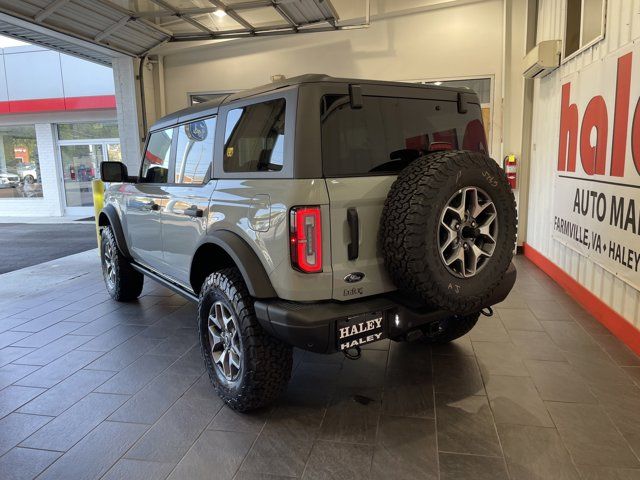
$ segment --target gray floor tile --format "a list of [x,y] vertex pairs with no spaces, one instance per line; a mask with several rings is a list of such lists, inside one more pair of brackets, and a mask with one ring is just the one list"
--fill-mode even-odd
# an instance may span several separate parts
[[148,353],[155,355],[164,355],[173,357],[177,359],[193,347],[197,345],[199,341],[194,331],[180,334],[175,334],[163,340],[157,340],[158,344],[152,349]]
[[447,356],[433,355],[434,386],[436,392],[454,394],[462,397],[471,395],[484,394],[485,392],[479,368],[475,356]]
[[38,449],[64,451],[68,450],[94,428],[104,420],[123,403],[127,397],[120,395],[101,394],[91,393],[78,402],[21,443],[20,446]]
[[384,383],[384,376],[388,355],[388,351],[372,350],[364,350],[360,359],[356,361],[346,361],[342,364],[343,368],[339,378],[339,386],[353,388],[360,387],[364,388],[373,387],[382,387]]
[[38,366],[24,365],[8,364],[0,368],[0,390],[31,373],[39,368]]
[[149,352],[163,340],[137,335],[136,335],[102,356],[87,366],[87,369],[119,371],[124,369],[144,354]]
[[175,466],[173,463],[162,463],[128,459],[120,459],[107,473],[101,480],[164,480],[170,473]]
[[178,375],[165,371],[157,377],[132,397],[110,417],[110,420],[146,424],[153,424],[176,402],[199,377],[193,376]]
[[185,394],[185,396],[181,397],[135,445],[127,454],[125,458],[171,463],[177,463],[189,449],[193,443],[213,418],[222,405],[220,400],[211,396],[205,397]]
[[39,416],[35,415],[28,415],[16,413],[11,413],[0,420],[0,457],[17,445],[26,438],[50,421],[52,417]]
[[567,448],[576,464],[604,466],[640,468],[640,463],[622,436],[601,408],[597,405],[577,404],[569,404],[549,402],[547,407]]
[[[168,479],[175,480],[183,479],[188,480],[231,479],[237,471],[255,439],[256,434],[240,432],[223,432],[210,430],[204,432],[193,445],[186,455],[182,458]],[[214,470],[210,467],[215,464]]]
[[512,342],[515,346],[523,359],[555,361],[565,361],[566,359],[559,347],[554,343],[546,332],[542,331],[533,331],[513,330],[509,332]]
[[57,416],[73,405],[111,377],[114,372],[80,370],[75,373],[20,408],[19,412],[33,414]]
[[383,416],[380,422],[379,432],[372,464],[372,478],[379,479],[400,478],[404,480],[426,480],[438,478],[438,464],[436,442],[435,425],[433,420]]
[[493,456],[501,456],[502,454],[496,432],[492,413],[487,398],[483,396],[472,396],[464,398],[443,394],[436,394],[436,410],[438,445],[440,451],[456,453],[463,453]]
[[83,344],[91,340],[92,337],[88,336],[66,335],[40,348],[36,349],[30,353],[14,361],[14,363],[44,366],[66,354]]
[[550,427],[555,427],[545,405],[538,393],[532,380],[527,377],[501,376],[491,376],[486,383],[486,388],[496,423],[501,423]]
[[168,371],[174,374],[188,376],[198,376],[205,372],[205,368],[200,345],[194,346],[179,358],[169,367]]
[[476,325],[468,335],[472,341],[503,342],[509,342],[509,337],[501,321],[497,316],[491,317],[486,317],[481,315]]
[[12,329],[16,331],[20,331],[19,326],[29,321],[23,318],[9,316],[4,318],[0,319],[0,333],[2,333]]
[[615,364],[603,351],[599,350],[594,350],[567,352],[563,353],[576,372],[589,384],[602,385],[631,384],[632,382],[622,369]]
[[408,417],[434,418],[434,386],[430,369],[422,371],[409,371],[401,369],[396,370],[388,369],[385,381],[383,397],[382,410],[384,414]]
[[0,418],[4,417],[31,400],[45,391],[45,389],[13,385],[0,390]]
[[540,480],[544,479],[563,480],[581,480],[556,430],[551,428],[509,425],[499,425],[498,430],[507,463],[512,480]]
[[347,478],[355,480],[369,480],[374,447],[370,445],[359,445],[335,443],[323,441],[317,441],[312,450],[303,475],[303,480],[313,480],[338,479]]
[[14,346],[19,347],[29,347],[38,348],[43,347],[57,339],[78,329],[83,324],[64,321],[55,324],[37,333],[30,334],[18,342],[14,343]]
[[502,458],[471,455],[465,455],[444,453],[440,453],[440,480],[509,480],[506,468],[505,460]]
[[542,326],[529,309],[519,309],[497,308],[496,310],[503,324],[507,331],[516,330],[539,331],[543,330]]
[[17,382],[21,385],[50,388],[82,368],[97,358],[101,352],[84,352],[75,350],[66,354]]
[[94,338],[80,347],[77,348],[80,350],[84,350],[108,352],[143,330],[144,327],[133,325],[118,325],[108,331]]
[[320,439],[337,442],[374,444],[381,409],[381,389],[340,389],[330,403],[323,421],[320,434]]
[[245,471],[239,471],[233,478],[233,480],[291,480],[292,477],[288,476],[277,475],[273,475],[260,473]]
[[543,327],[547,332],[555,343],[563,350],[571,351],[582,350],[586,348],[592,348],[597,346],[594,340],[579,325],[572,321],[542,321]]
[[16,331],[29,332],[35,333],[41,331],[78,313],[77,311],[63,308],[29,321],[22,323],[17,327],[15,329]]
[[144,432],[147,427],[142,425],[110,422],[104,422],[44,471],[38,480],[81,479],[88,480],[100,478],[135,442]]
[[575,322],[581,326],[587,332],[592,335],[597,334],[606,335],[610,335],[611,333],[604,325],[590,315],[585,313],[582,315],[577,315],[573,314],[571,315]]
[[34,350],[33,348],[6,347],[1,349],[0,350],[0,367],[10,363],[26,355]]
[[431,362],[431,354],[429,345],[418,342],[393,342],[389,350],[387,368],[397,370],[410,370],[422,373],[430,374],[432,369]]
[[614,336],[610,334],[592,334],[592,336],[596,341],[614,361],[618,366],[640,366],[640,356],[636,355],[633,351]]
[[143,355],[139,359],[117,374],[95,391],[105,393],[134,394],[142,388],[168,367],[173,362],[172,358],[154,355]]
[[554,300],[536,300],[528,303],[529,308],[538,320],[569,320],[570,318],[569,313],[562,304]]
[[640,386],[640,367],[623,367],[623,371],[632,379],[637,386]]
[[590,467],[578,467],[578,468],[583,480],[640,480],[640,469],[605,468],[589,466]]
[[472,344],[469,335],[466,335],[451,342],[443,344],[437,344],[431,345],[431,350],[433,355],[444,355],[455,356],[474,355]]
[[485,381],[493,375],[528,376],[529,374],[524,364],[519,350],[513,344],[505,342],[480,342],[472,341],[473,345],[481,372]]
[[597,401],[584,381],[571,365],[565,362],[556,362],[532,360],[526,360],[525,363],[538,390],[542,399],[547,400],[563,402],[596,403]]
[[34,478],[55,461],[63,453],[57,452],[19,448],[15,448],[0,458],[0,477],[4,480],[30,480]]
[[[30,333],[13,331],[7,331],[0,334],[0,349],[20,342],[21,340],[30,335]],[[13,345],[16,346],[23,346],[27,347],[28,345]]]
[[264,427],[268,418],[271,414],[273,410],[270,408],[266,408],[244,413],[240,413],[224,405],[207,428],[208,430],[216,430],[236,432],[259,433]]
[[335,363],[324,363],[326,364],[304,361],[295,370],[289,384],[289,389],[302,389],[329,392],[334,392],[338,385],[342,368],[341,364]]

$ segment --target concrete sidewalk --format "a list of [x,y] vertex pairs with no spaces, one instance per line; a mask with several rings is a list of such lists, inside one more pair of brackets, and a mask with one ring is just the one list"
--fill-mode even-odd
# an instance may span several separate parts
[[0,224],[9,223],[36,224],[93,224],[94,220],[84,220],[90,217],[89,215],[76,216],[48,217],[39,217],[9,216],[0,216]]

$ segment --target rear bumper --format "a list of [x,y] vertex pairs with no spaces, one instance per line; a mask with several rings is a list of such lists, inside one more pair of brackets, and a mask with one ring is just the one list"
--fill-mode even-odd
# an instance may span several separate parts
[[[412,308],[400,302],[392,295],[382,295],[375,297],[347,302],[330,301],[311,303],[299,303],[280,300],[256,300],[255,305],[256,316],[263,327],[272,335],[288,344],[302,349],[320,353],[332,353],[337,351],[336,330],[337,322],[358,315],[373,312],[382,312],[385,320],[386,334],[389,338],[400,338],[412,331],[429,324],[452,316],[452,312],[421,308]],[[511,290],[516,280],[516,269],[512,263],[501,283],[486,304],[487,307],[503,301]]]

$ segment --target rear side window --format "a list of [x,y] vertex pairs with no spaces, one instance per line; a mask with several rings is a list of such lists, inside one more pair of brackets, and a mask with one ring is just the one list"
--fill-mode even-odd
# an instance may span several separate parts
[[284,162],[285,119],[286,103],[284,99],[274,100],[247,106],[229,111],[227,115],[223,167],[225,172],[244,172],[277,171],[282,170]]
[[173,128],[152,133],[148,142],[143,161],[140,181],[147,183],[168,183],[169,166],[173,133]]
[[486,141],[479,104],[468,104],[467,114],[458,114],[457,102],[402,98],[364,96],[362,109],[351,109],[348,96],[324,96],[321,122],[323,171],[325,176],[352,176],[378,174],[395,174],[404,168],[409,162],[426,153],[437,144],[451,148],[478,151],[487,151]]
[[215,127],[215,118],[195,121],[178,127],[178,131],[175,167],[175,183],[188,184],[202,184],[209,175],[211,170],[213,154]]

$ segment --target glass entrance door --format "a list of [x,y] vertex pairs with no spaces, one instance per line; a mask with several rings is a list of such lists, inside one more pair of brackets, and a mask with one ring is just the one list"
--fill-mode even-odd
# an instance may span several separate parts
[[105,144],[85,144],[81,145],[60,145],[66,204],[67,207],[93,207],[93,198],[91,181],[99,175],[100,164],[104,160]]

